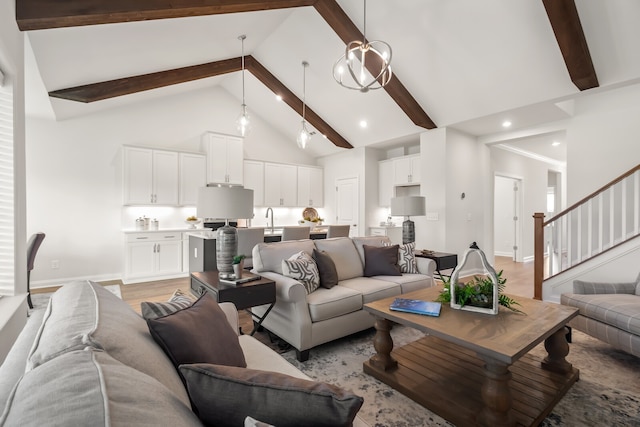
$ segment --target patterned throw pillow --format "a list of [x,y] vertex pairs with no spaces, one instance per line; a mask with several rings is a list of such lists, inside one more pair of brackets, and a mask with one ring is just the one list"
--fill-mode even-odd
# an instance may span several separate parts
[[320,278],[318,269],[316,264],[312,257],[307,252],[301,251],[282,261],[282,267],[283,275],[297,280],[304,285],[304,286],[308,295],[320,287]]
[[[415,252],[415,241],[404,245],[399,245],[398,254],[398,264],[402,273],[418,274],[420,272],[418,270],[414,252]],[[384,246],[391,246],[391,243],[384,243]]]
[[144,320],[155,319],[166,316],[175,312],[189,307],[194,303],[194,299],[190,295],[186,294],[178,288],[167,302],[141,302],[141,313]]

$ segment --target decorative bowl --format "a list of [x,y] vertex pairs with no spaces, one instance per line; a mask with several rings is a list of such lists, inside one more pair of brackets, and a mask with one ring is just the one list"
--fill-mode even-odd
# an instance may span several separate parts
[[185,223],[189,225],[189,229],[195,229],[196,227],[201,221],[200,219],[195,219],[197,220],[186,220]]

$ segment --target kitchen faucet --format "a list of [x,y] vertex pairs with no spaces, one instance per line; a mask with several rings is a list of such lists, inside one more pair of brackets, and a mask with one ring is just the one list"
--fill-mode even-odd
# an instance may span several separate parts
[[268,207],[266,211],[265,218],[269,218],[269,211],[271,214],[271,224],[270,226],[272,235],[274,232],[274,224],[273,213],[273,209],[270,207]]

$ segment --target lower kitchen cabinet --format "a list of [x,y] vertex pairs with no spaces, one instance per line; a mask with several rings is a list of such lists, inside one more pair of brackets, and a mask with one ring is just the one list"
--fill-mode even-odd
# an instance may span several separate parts
[[183,267],[183,232],[143,232],[127,234],[126,240],[125,271],[124,284],[158,279],[184,276]]

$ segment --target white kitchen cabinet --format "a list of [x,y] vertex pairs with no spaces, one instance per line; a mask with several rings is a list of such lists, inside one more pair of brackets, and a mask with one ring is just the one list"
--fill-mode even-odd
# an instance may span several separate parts
[[394,165],[393,160],[379,161],[379,186],[378,188],[379,206],[384,207],[390,206],[390,201],[394,194]]
[[324,203],[323,198],[324,194],[323,177],[323,169],[315,167],[301,166],[297,166],[297,206],[302,207],[322,207]]
[[207,154],[207,183],[230,184],[243,185],[243,139],[239,137],[210,132],[206,132],[202,138],[204,149]]
[[251,160],[244,160],[244,188],[251,189],[254,191],[254,206],[265,206],[264,199],[264,162]]
[[265,206],[275,207],[278,206],[295,207],[297,204],[297,166],[292,165],[269,163],[264,163],[264,202]]
[[123,148],[123,166],[124,172],[123,205],[177,205],[179,189],[178,162],[178,153],[176,152],[136,147],[124,147]]
[[369,234],[371,236],[388,236],[392,244],[402,244],[402,227],[370,227]]
[[406,156],[393,159],[394,171],[394,184],[397,185],[420,184],[420,154],[415,155]]
[[181,232],[143,232],[127,234],[126,246],[124,283],[131,283],[135,281],[144,281],[152,279],[175,277],[183,276],[183,244]]
[[193,153],[179,153],[179,165],[180,181],[179,204],[185,206],[193,206],[197,205],[198,188],[206,186],[207,181],[206,170],[206,156],[201,154]]

